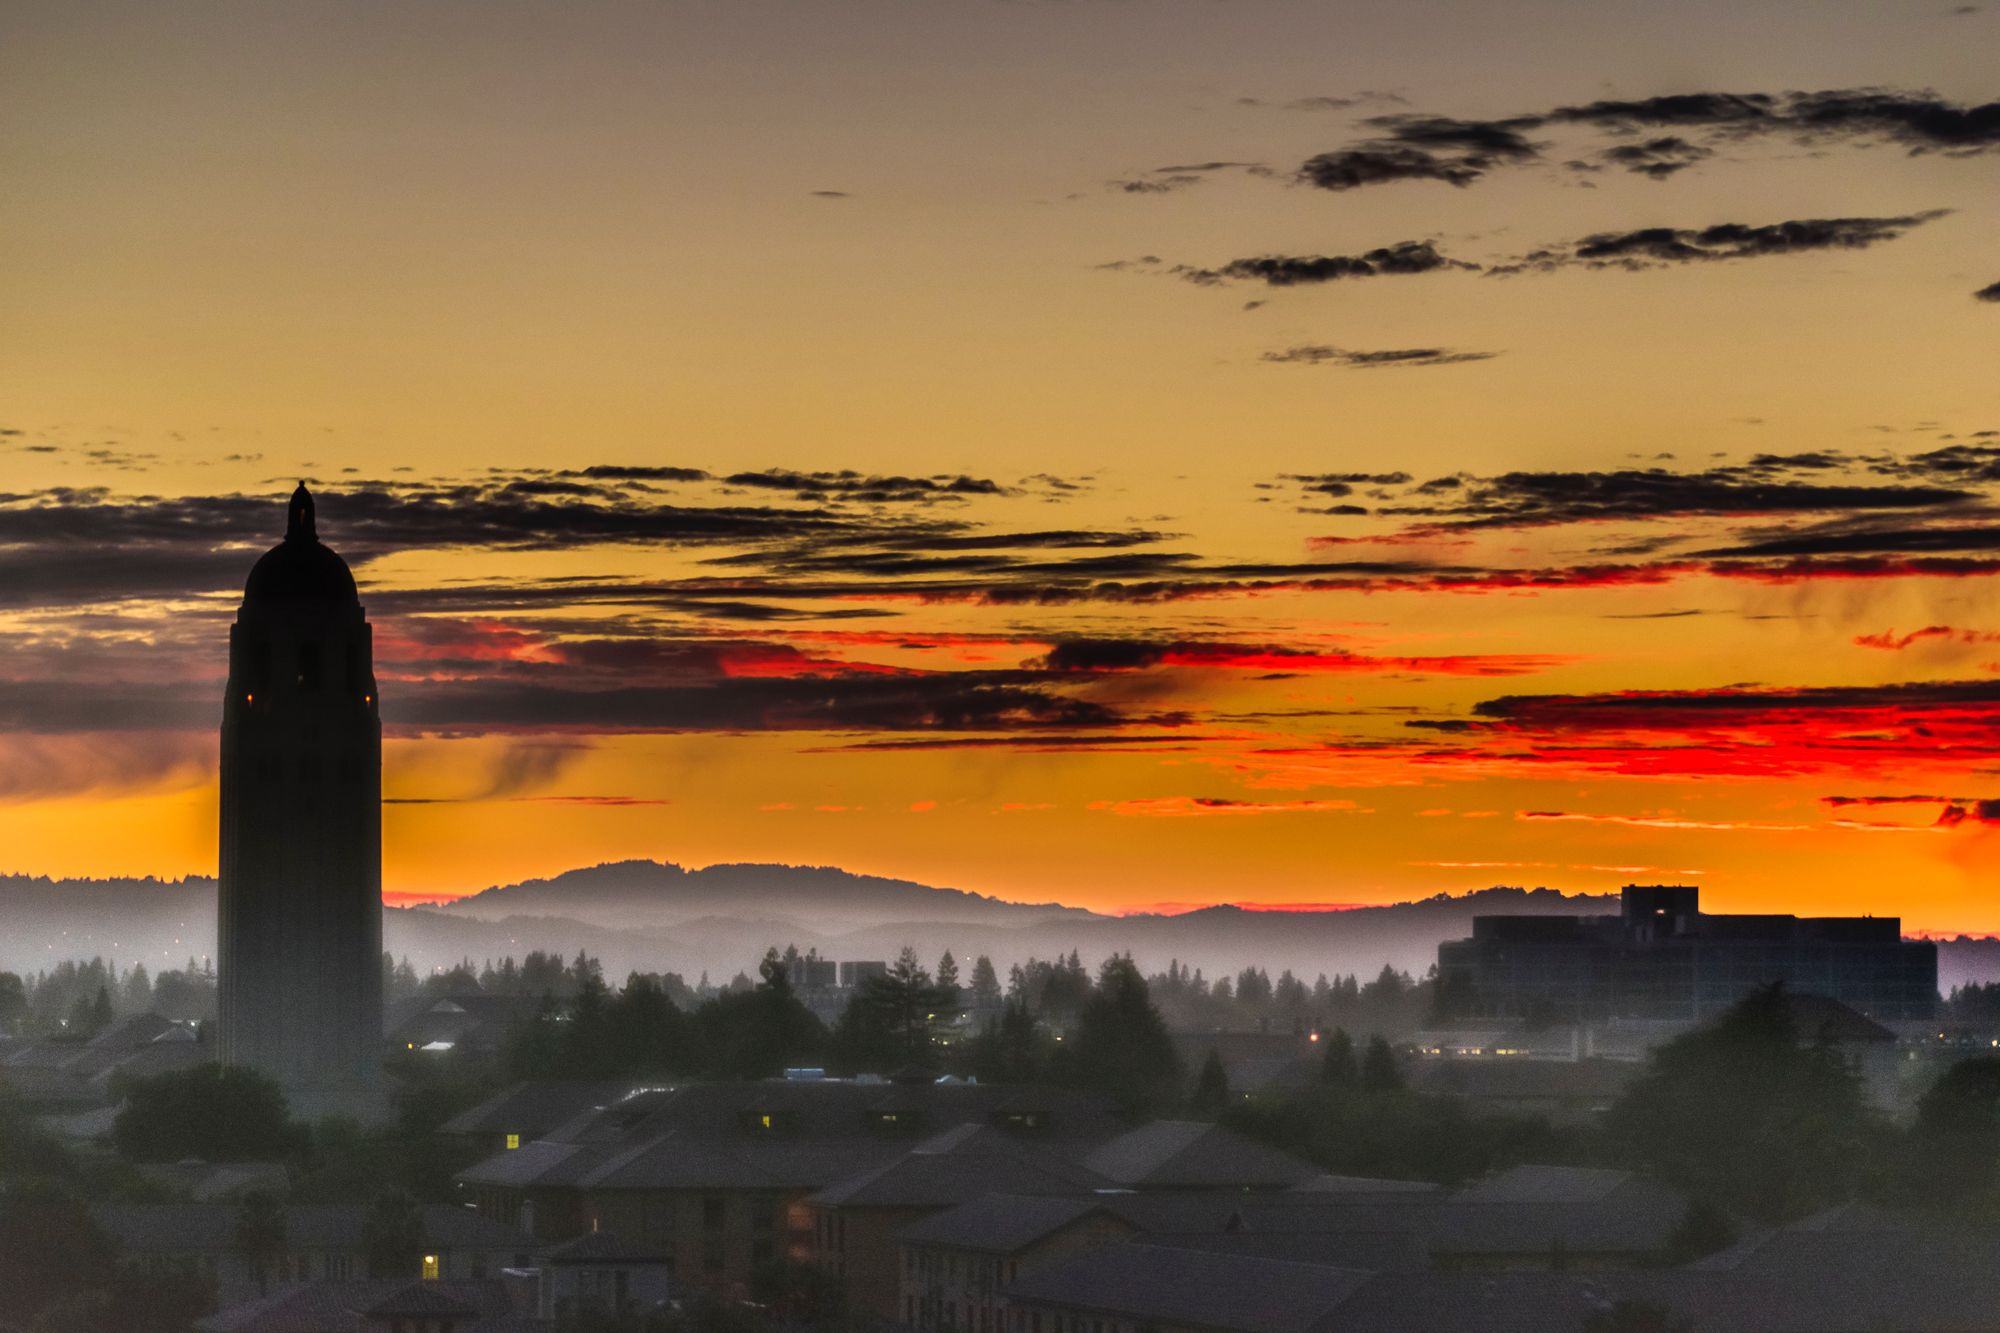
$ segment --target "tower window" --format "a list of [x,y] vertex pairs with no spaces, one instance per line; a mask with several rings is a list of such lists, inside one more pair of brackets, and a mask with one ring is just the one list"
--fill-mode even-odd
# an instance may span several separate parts
[[300,643],[297,656],[298,664],[297,678],[299,686],[308,690],[318,690],[322,683],[322,656],[320,644],[314,640]]

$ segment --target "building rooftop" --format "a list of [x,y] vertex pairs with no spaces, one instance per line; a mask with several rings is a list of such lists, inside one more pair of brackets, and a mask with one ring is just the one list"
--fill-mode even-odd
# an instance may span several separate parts
[[906,1244],[927,1245],[997,1254],[1015,1254],[1093,1214],[1113,1215],[1102,1200],[1088,1195],[1056,1197],[993,1194],[974,1199],[905,1227],[898,1236]]
[[1310,1164],[1218,1125],[1194,1121],[1158,1120],[1120,1135],[1084,1157],[1084,1166],[1118,1184],[1141,1188],[1290,1188],[1318,1174]]
[[[1027,1143],[1088,1143],[1107,1137],[1117,1124],[1103,1098],[1059,1089],[933,1083],[902,1085],[773,1080],[761,1082],[687,1085],[633,1096],[577,1114],[535,1141],[491,1156],[459,1175],[467,1183],[508,1187],[564,1185],[598,1188],[825,1188],[887,1164],[923,1141],[918,1134],[975,1123]],[[477,1124],[489,1132],[510,1132],[500,1112],[475,1108],[452,1125]]]
[[[154,1253],[234,1250],[242,1206],[235,1203],[171,1203],[167,1204],[102,1204],[90,1206],[91,1218],[127,1253]],[[281,1206],[288,1245],[301,1249],[361,1249],[365,1242],[367,1206],[360,1204],[292,1204]],[[461,1207],[431,1204],[419,1206],[426,1243],[444,1249],[519,1250],[528,1243],[518,1231]]]
[[942,1208],[998,1189],[1017,1194],[1070,1194],[1110,1184],[1105,1178],[1037,1144],[1023,1143],[1002,1131],[976,1124],[959,1127],[924,1143],[892,1160],[844,1179],[812,1195],[808,1201],[821,1207]]
[[570,1266],[609,1263],[644,1264],[668,1264],[670,1257],[661,1250],[650,1250],[607,1231],[591,1231],[544,1251],[541,1257],[543,1263],[556,1266]]
[[629,1080],[606,1081],[544,1081],[516,1083],[444,1123],[440,1132],[456,1135],[490,1135],[519,1133],[524,1139],[542,1137],[583,1112],[616,1102],[632,1091],[634,1084]]
[[1577,1203],[1602,1201],[1637,1180],[1635,1173],[1626,1170],[1559,1165],[1519,1165],[1465,1187],[1456,1196],[1457,1201],[1472,1203]]
[[1333,1314],[1373,1276],[1364,1271],[1291,1261],[1127,1242],[1099,1248],[1039,1268],[1003,1290],[1010,1301],[1191,1327],[1253,1333],[1313,1333],[1334,1327]]
[[[224,1309],[198,1323],[208,1333],[355,1333],[364,1314],[378,1318],[433,1316],[450,1313],[469,1322],[458,1323],[455,1333],[522,1333],[547,1327],[513,1302],[504,1282],[498,1279],[444,1280],[413,1284],[404,1279],[384,1280],[335,1280],[315,1283]],[[393,1307],[423,1301],[427,1309],[403,1311]]]

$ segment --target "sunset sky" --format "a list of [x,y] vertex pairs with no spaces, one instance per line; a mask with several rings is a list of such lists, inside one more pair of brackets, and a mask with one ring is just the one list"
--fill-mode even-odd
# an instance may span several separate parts
[[1109,911],[1191,903],[1375,903],[1502,883],[1603,891],[1632,880],[1698,883],[1720,910],[1900,913],[1913,930],[2000,930],[2000,4],[1710,0],[1690,4],[1028,0],[269,5],[15,0],[0,12],[0,874],[213,873],[216,749],[229,620],[297,478],[316,488],[321,535],[352,562],[375,630],[385,732],[385,888],[401,902],[622,858],[809,862]]

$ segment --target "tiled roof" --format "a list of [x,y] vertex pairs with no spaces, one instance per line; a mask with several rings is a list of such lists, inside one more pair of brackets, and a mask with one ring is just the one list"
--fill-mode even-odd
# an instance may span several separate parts
[[1322,1265],[1120,1242],[1038,1268],[1003,1290],[1010,1302],[1169,1323],[1178,1326],[1252,1333],[1312,1333],[1333,1327],[1334,1312],[1372,1276],[1364,1271]]
[[1332,1174],[1323,1174],[1314,1176],[1293,1187],[1293,1192],[1335,1194],[1430,1194],[1440,1192],[1443,1187],[1433,1182],[1352,1176]]
[[834,1207],[941,1208],[1000,1189],[1017,1194],[1073,1193],[1109,1184],[1105,1179],[1053,1152],[1010,1141],[1008,1137],[979,1126],[963,1126],[883,1164],[850,1176],[811,1196],[812,1204]]
[[646,1249],[605,1231],[591,1231],[549,1249],[542,1254],[542,1261],[552,1265],[576,1265],[597,1263],[664,1264],[670,1260],[662,1251]]
[[1100,1199],[1088,1196],[1046,1197],[995,1194],[977,1198],[907,1226],[898,1234],[902,1242],[1002,1254],[1014,1254],[1094,1213],[1112,1215]]
[[[412,1284],[403,1279],[324,1281],[225,1309],[199,1323],[208,1333],[355,1333],[361,1315],[387,1303],[425,1301],[434,1307],[409,1313],[433,1314],[456,1313],[475,1321],[460,1325],[457,1333],[501,1333],[531,1326],[513,1306],[504,1283],[498,1279],[450,1280]],[[445,1311],[438,1302],[449,1302],[453,1308]]]
[[1159,1120],[1123,1134],[1084,1157],[1083,1165],[1118,1184],[1156,1188],[1286,1188],[1300,1183],[1318,1174],[1309,1164],[1217,1125],[1191,1121]]
[[1460,1191],[1456,1197],[1461,1201],[1489,1203],[1574,1203],[1600,1201],[1637,1179],[1633,1172],[1614,1169],[1550,1165],[1520,1165],[1475,1183]]
[[520,1133],[526,1138],[540,1137],[582,1112],[617,1101],[632,1089],[631,1081],[539,1081],[513,1085],[444,1123],[442,1133],[463,1135]]
[[[519,1188],[530,1185],[625,1189],[823,1188],[898,1158],[911,1148],[907,1130],[922,1125],[953,1127],[1025,1110],[1036,1115],[1039,1142],[1102,1138],[1116,1126],[1103,1099],[1060,1089],[1021,1089],[975,1084],[888,1085],[826,1081],[772,1082],[695,1084],[637,1095],[578,1114],[533,1143],[491,1156],[459,1175],[469,1183]],[[473,1124],[489,1132],[503,1127],[497,1110],[454,1120],[453,1128]]]
[[[128,1253],[162,1253],[233,1250],[242,1207],[232,1203],[188,1203],[184,1204],[108,1204],[91,1206],[92,1219]],[[360,1250],[364,1243],[366,1206],[358,1204],[295,1204],[282,1207],[287,1245],[296,1249]],[[422,1205],[421,1214],[426,1242],[441,1249],[519,1250],[525,1243],[519,1232],[469,1210],[448,1205]]]

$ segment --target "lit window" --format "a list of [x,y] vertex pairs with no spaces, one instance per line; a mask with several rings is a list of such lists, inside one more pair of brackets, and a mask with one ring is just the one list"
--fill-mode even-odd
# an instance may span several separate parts
[[519,1133],[509,1133],[505,1135],[505,1148],[508,1150],[517,1150],[520,1146],[521,1141]]
[[771,1115],[767,1113],[759,1116],[759,1122],[762,1128],[770,1130],[773,1126],[773,1119]]
[[439,1257],[435,1254],[425,1254],[422,1259],[422,1280],[433,1281],[438,1280],[440,1273],[440,1266]]

